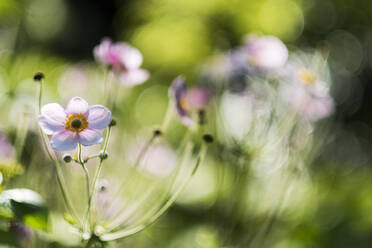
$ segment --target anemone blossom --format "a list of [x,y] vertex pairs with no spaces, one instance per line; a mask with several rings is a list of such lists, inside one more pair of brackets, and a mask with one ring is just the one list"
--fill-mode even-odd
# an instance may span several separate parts
[[51,140],[52,148],[58,151],[65,151],[72,150],[79,144],[86,146],[97,144],[102,142],[102,136],[100,131],[106,128],[111,123],[111,112],[103,106],[99,105],[89,106],[85,100],[79,97],[75,97],[70,100],[65,110],[61,105],[54,103],[50,103],[43,106],[41,110],[41,114],[38,119],[39,120],[39,124],[44,132],[48,135],[52,135]]
[[112,71],[118,78],[120,83],[127,86],[131,86],[143,83],[149,78],[149,72],[140,68],[143,60],[142,55],[139,50],[131,46],[126,43],[122,42],[113,43],[109,38],[105,38],[101,43],[94,48],[94,55],[96,59],[101,63],[107,66],[110,66]]

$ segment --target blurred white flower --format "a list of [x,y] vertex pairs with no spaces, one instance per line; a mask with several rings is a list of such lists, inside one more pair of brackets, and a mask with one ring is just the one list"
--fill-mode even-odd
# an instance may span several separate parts
[[292,56],[289,61],[285,71],[287,80],[281,87],[283,97],[292,107],[298,114],[312,121],[316,121],[329,116],[334,112],[334,102],[329,93],[329,89],[331,84],[331,80],[327,62],[318,54],[301,54],[303,53]]
[[[170,175],[177,165],[177,157],[174,151],[168,146],[164,144],[160,144],[158,145],[151,145],[147,150],[144,156],[139,162],[137,166],[145,171],[149,173],[157,176],[161,176],[161,177]],[[127,150],[127,156],[133,167],[138,157],[145,147],[147,143],[143,141],[138,145],[132,144]]]
[[287,60],[288,56],[288,51],[286,47],[282,41],[277,38],[273,36],[264,36],[250,35],[245,39],[245,44],[241,52],[245,58],[247,63],[252,67],[263,70],[275,70],[280,68],[284,66]]

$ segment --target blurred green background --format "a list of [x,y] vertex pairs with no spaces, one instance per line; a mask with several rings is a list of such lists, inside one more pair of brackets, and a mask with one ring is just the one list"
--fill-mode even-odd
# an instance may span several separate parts
[[[311,182],[303,182],[304,191],[299,202],[294,201],[293,212],[287,212],[276,219],[271,233],[266,238],[265,247],[284,248],[347,248],[372,247],[372,113],[370,107],[372,103],[372,1],[363,0],[201,0],[116,0],[0,0],[0,119],[0,127],[11,132],[19,123],[13,121],[20,110],[17,104],[29,104],[30,108],[22,111],[33,113],[35,87],[31,82],[32,75],[37,71],[43,71],[47,76],[48,85],[45,102],[61,98],[65,101],[75,95],[81,94],[94,100],[96,83],[102,74],[101,69],[94,66],[92,50],[104,37],[110,37],[114,40],[129,42],[143,53],[144,67],[152,73],[149,81],[131,90],[127,99],[121,102],[123,110],[121,118],[128,131],[161,123],[168,102],[167,91],[172,79],[179,74],[186,75],[189,85],[201,83],[200,66],[214,56],[240,45],[244,36],[250,33],[272,34],[284,41],[288,47],[311,48],[326,46],[329,50],[329,62],[334,83],[333,94],[337,105],[332,125],[321,150],[309,167]],[[145,231],[118,243],[116,247],[158,247],[180,248],[246,247],[245,242],[261,219],[243,219],[244,203],[236,212],[234,193],[237,178],[231,157],[218,159],[218,144],[211,151],[211,159],[207,161],[181,198],[161,220]],[[36,134],[31,133],[27,137],[22,159],[27,174],[13,182],[8,186],[22,186],[40,190],[54,180],[45,161],[36,168],[28,169],[33,154],[38,145]],[[41,192],[51,207],[61,206],[55,196]],[[71,90],[74,80],[84,81],[85,86]],[[173,130],[174,135],[173,142],[179,138],[183,128],[178,127]],[[41,243],[38,247],[62,247],[62,245]]]

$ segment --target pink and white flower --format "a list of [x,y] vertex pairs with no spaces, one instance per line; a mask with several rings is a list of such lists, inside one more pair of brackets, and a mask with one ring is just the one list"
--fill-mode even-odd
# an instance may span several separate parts
[[292,56],[289,61],[285,69],[287,80],[287,84],[283,84],[282,89],[282,93],[284,98],[298,114],[314,122],[327,117],[331,115],[334,111],[335,106],[334,101],[329,92],[329,90],[331,83],[331,79],[328,66],[326,60],[316,53],[312,54],[299,53]]
[[[165,144],[158,145],[153,145],[148,148],[144,156],[139,162],[138,166],[145,171],[153,175],[163,177],[167,176],[171,174],[175,168],[177,164],[177,156],[171,147]],[[134,165],[138,157],[145,146],[146,142],[142,141],[138,144],[131,144],[128,148],[126,153],[128,158],[132,165]]]
[[14,155],[14,150],[11,144],[8,139],[4,133],[0,132],[0,158],[7,158],[12,157],[13,153]]
[[333,113],[334,109],[334,102],[332,98],[327,91],[319,87],[310,87],[302,85],[295,84],[287,88],[286,96],[293,109],[300,115],[312,121],[317,121],[321,119],[325,118],[329,116]]
[[94,105],[89,107],[88,103],[83,99],[79,97],[73,97],[70,101],[65,109],[60,105],[56,103],[50,103],[43,106],[41,110],[41,114],[38,119],[42,129],[47,135],[51,135],[51,144],[53,148],[58,151],[64,151],[73,150],[79,144],[86,146],[94,145],[102,142],[102,136],[100,131],[106,128],[110,123],[112,118],[111,113],[108,109],[101,105]]
[[278,69],[282,67],[286,64],[288,57],[288,51],[286,47],[282,41],[277,38],[273,36],[261,36],[251,35],[247,37],[242,53],[246,55],[245,59],[251,67],[263,70],[274,70]]
[[105,38],[99,45],[94,48],[94,55],[97,61],[105,65],[110,66],[113,72],[118,78],[122,84],[127,86],[131,86],[143,83],[149,78],[149,72],[140,68],[143,60],[142,55],[139,50],[133,47],[126,43],[122,42],[113,43],[109,38]]
[[170,95],[173,99],[175,104],[175,108],[179,117],[184,125],[189,127],[195,125],[191,117],[193,112],[202,110],[206,108],[211,99],[210,92],[206,88],[198,87],[193,88],[189,90],[186,87],[183,77],[179,76],[173,82],[170,89]]

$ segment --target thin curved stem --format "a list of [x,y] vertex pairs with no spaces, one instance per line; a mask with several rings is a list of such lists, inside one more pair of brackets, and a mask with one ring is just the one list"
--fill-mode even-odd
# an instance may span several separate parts
[[[142,160],[145,156],[147,152],[156,139],[158,138],[165,132],[169,125],[173,112],[173,106],[171,102],[169,102],[166,113],[163,120],[160,131],[160,134],[156,132],[156,129],[152,134],[152,135],[141,149],[134,163],[134,169],[137,169],[140,164]],[[123,189],[127,187],[129,180],[124,180],[122,184],[120,185],[119,189],[116,193],[116,197],[122,190],[120,189]],[[131,177],[133,173],[133,169],[132,171],[128,177]]]
[[[83,169],[86,183],[87,199],[89,203],[89,201],[91,192],[90,187],[90,179],[89,172],[82,158],[82,146],[79,142],[78,147],[78,161],[82,168]],[[90,230],[89,229],[89,220],[90,219],[86,218],[84,220],[84,225],[83,227],[84,231]]]
[[28,114],[24,113],[23,112],[21,122],[20,120],[19,125],[17,128],[17,132],[15,141],[15,145],[17,157],[19,159],[21,159],[22,153],[28,130],[29,120]]
[[163,205],[160,209],[147,220],[145,220],[141,223],[133,227],[129,228],[119,231],[105,234],[101,236],[101,240],[106,241],[110,241],[115,240],[132,235],[144,229],[153,223],[175,202],[178,197],[183,191],[190,181],[197,170],[200,164],[204,160],[207,150],[207,146],[203,143],[202,147],[195,164],[189,176],[185,179],[183,183],[178,189]]
[[[88,202],[88,207],[86,212],[86,216],[85,217],[87,222],[90,218],[91,214],[91,207],[93,198],[96,192],[96,185],[99,177],[101,173],[104,159],[101,157],[93,179],[91,189],[92,189],[89,195]],[[108,145],[111,134],[111,126],[109,126],[107,131],[103,147],[102,153],[105,154],[107,150]]]
[[[49,158],[51,159],[56,170],[57,176],[57,180],[62,193],[63,198],[66,206],[68,210],[73,216],[80,224],[81,226],[81,220],[80,220],[76,211],[74,208],[69,196],[66,186],[62,171],[59,165],[59,163],[54,153],[52,152],[48,142],[48,139],[46,135],[43,131],[39,125],[39,130],[41,137],[43,145],[46,151]],[[42,95],[42,83],[40,80],[39,85],[38,103],[37,106],[38,106],[37,113],[39,114],[41,113]]]
[[171,120],[172,120],[173,112],[173,104],[169,103],[167,108],[166,113],[161,126],[161,130],[163,133],[167,129],[169,125]]
[[[191,142],[189,140],[189,142],[186,146],[184,155],[177,169],[174,173],[174,176],[169,184],[170,186],[168,190],[163,194],[160,197],[160,203],[162,203],[167,198],[171,191],[175,183],[178,176],[178,173],[182,167],[183,167],[186,162],[187,158],[190,156],[193,147]],[[125,211],[125,207],[124,209],[120,214],[115,217],[114,221],[110,223],[107,226],[107,232],[109,232],[117,228],[130,217],[134,215],[135,209],[132,211]],[[157,205],[147,211],[147,215],[141,219],[145,219],[149,217],[146,217],[155,213],[154,212],[159,206]],[[149,195],[145,194],[145,195],[136,205],[140,206],[142,202],[145,202]],[[185,138],[188,138],[190,133],[189,133],[185,135]],[[155,187],[153,187],[149,192],[153,191]]]

